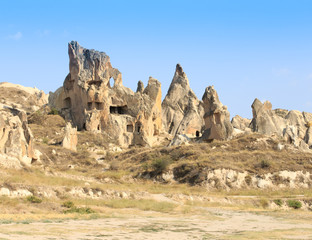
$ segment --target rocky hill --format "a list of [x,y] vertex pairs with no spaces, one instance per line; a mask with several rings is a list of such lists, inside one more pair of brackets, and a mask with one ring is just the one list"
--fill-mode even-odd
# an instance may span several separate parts
[[[270,102],[261,103],[257,98],[252,105],[253,119],[245,119],[236,115],[231,121],[227,107],[222,104],[214,87],[208,85],[200,101],[190,87],[188,78],[179,63],[176,67],[173,79],[167,94],[162,102],[161,83],[150,76],[146,87],[139,81],[136,93],[123,85],[121,72],[112,66],[109,58],[105,53],[83,48],[76,42],[70,42],[68,46],[69,56],[69,73],[65,78],[63,86],[48,96],[37,89],[29,88],[7,83],[0,83],[1,98],[0,113],[0,162],[3,175],[0,195],[21,195],[50,196],[59,199],[65,196],[96,198],[120,198],[139,197],[141,191],[120,191],[108,193],[101,188],[103,184],[140,186],[157,183],[178,186],[197,186],[208,191],[243,189],[310,189],[312,185],[312,113],[293,111],[279,109],[273,110]],[[110,86],[110,79],[114,79],[114,85]],[[13,177],[21,174],[19,179]]]

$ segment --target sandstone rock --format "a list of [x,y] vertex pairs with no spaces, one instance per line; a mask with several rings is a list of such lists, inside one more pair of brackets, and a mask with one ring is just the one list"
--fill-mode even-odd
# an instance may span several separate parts
[[29,113],[38,110],[42,106],[48,103],[48,96],[42,91],[36,88],[26,87],[16,84],[6,82],[2,82],[0,85],[0,103],[1,101],[0,108],[11,108]]
[[232,137],[233,129],[230,120],[230,115],[228,111],[226,106],[223,105],[220,101],[217,93],[213,86],[206,87],[206,89],[202,99],[204,104],[205,116],[204,114],[205,126],[205,131],[202,138],[204,140],[211,140],[215,139],[222,140],[230,139]]
[[139,81],[138,84],[136,92],[138,92],[142,94],[144,91],[144,85],[142,81]]
[[189,138],[184,134],[176,134],[172,141],[170,142],[169,146],[187,145],[189,145],[190,139],[191,138]]
[[252,109],[253,117],[251,124],[251,127],[254,132],[258,132],[262,134],[265,134],[270,135],[275,133],[282,137],[283,134],[283,130],[286,126],[286,122],[283,118],[276,114],[272,111],[272,104],[268,101],[262,104],[260,100],[256,99],[255,99],[252,105]]
[[65,136],[62,142],[62,146],[67,149],[74,151],[78,150],[76,148],[78,141],[77,132],[77,128],[73,128],[70,122],[68,122],[65,127]]
[[185,134],[195,136],[202,132],[204,125],[203,117],[204,113],[202,102],[198,100],[196,96],[190,87],[188,79],[186,75],[181,66],[177,64],[175,73],[169,89],[165,98],[162,104],[162,110],[163,126],[165,131],[173,135],[180,134]]
[[253,118],[251,123],[251,127],[254,132],[258,132],[264,134],[270,135],[275,134],[280,137],[283,137],[287,142],[292,144],[298,148],[302,150],[308,150],[312,144],[311,137],[310,138],[311,133],[309,130],[309,122],[312,118],[312,114],[305,112],[301,112],[294,110],[289,111],[281,109],[272,110],[272,104],[268,101],[262,104],[258,99],[255,99],[254,103],[252,104]]
[[305,137],[305,142],[310,146],[312,146],[312,126],[311,126],[307,129]]
[[249,126],[251,122],[251,120],[246,118],[242,118],[241,116],[237,115],[236,116],[232,118],[231,123],[234,128],[239,129],[243,131],[245,131],[248,127],[249,129]]
[[27,124],[27,117],[25,113],[20,112],[16,111],[12,112],[5,110],[1,110],[0,113],[0,164],[5,167],[9,167],[20,168],[22,163],[26,165],[30,165],[34,159],[36,159],[33,146],[33,137],[32,133]]
[[[50,106],[57,108],[65,118],[71,121],[80,130],[84,129],[94,132],[106,132],[122,146],[137,145],[151,145],[153,137],[158,135],[162,127],[161,110],[161,84],[155,79],[150,77],[147,87],[144,89],[143,84],[139,83],[138,91],[135,93],[122,85],[122,79],[120,71],[112,67],[110,62],[110,58],[104,52],[100,52],[83,48],[77,42],[71,41],[68,46],[68,50],[70,61],[69,68],[70,72],[65,79],[63,86],[50,96],[49,101]],[[111,85],[111,81],[114,81],[114,86]]]

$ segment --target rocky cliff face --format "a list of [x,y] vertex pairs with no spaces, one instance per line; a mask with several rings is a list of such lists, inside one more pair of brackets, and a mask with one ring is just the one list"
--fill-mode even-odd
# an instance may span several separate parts
[[27,117],[25,113],[16,111],[12,112],[8,109],[1,109],[0,112],[0,163],[3,167],[20,168],[22,164],[26,165],[30,165],[33,161],[37,159],[33,146],[33,136],[31,131],[28,127],[27,122]]
[[233,128],[230,121],[230,115],[228,111],[226,106],[223,105],[220,101],[217,93],[213,86],[206,87],[206,89],[202,99],[203,101],[205,113],[204,117],[205,123],[205,131],[203,135],[203,140],[214,140],[212,139],[223,140],[232,138]]
[[[100,52],[83,48],[76,42],[73,41],[68,44],[68,51],[70,60],[69,67],[70,72],[67,76],[62,87],[50,96],[49,101],[50,105],[60,110],[67,120],[72,121],[74,125],[80,130],[84,129],[89,131],[98,132],[105,131],[118,141],[121,146],[128,146],[133,144],[140,145],[152,145],[154,141],[154,136],[158,135],[162,127],[161,112],[161,85],[157,80],[150,77],[147,87],[144,89],[143,84],[139,84],[138,90],[136,93],[122,85],[122,77],[119,71],[111,66],[110,59],[104,52]],[[113,80],[114,84],[110,85]]]
[[309,124],[312,119],[312,114],[305,112],[301,112],[294,110],[289,111],[281,109],[272,110],[272,105],[268,100],[264,103],[257,99],[255,99],[252,105],[253,118],[251,123],[251,127],[253,131],[268,135],[276,134],[278,136],[282,137],[289,143],[291,143],[298,147],[302,149],[308,149],[311,144],[311,127]]
[[196,136],[196,132],[201,133],[203,129],[204,123],[203,119],[204,111],[202,102],[198,100],[196,96],[190,87],[188,79],[186,75],[181,66],[177,64],[175,73],[169,89],[165,98],[162,104],[162,112],[163,126],[165,131],[173,135],[180,134],[186,134]]

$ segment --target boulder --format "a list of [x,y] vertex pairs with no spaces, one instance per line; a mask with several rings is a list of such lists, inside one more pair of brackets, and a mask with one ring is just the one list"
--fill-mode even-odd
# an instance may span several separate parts
[[73,128],[70,122],[67,122],[66,126],[65,127],[65,134],[64,138],[62,142],[62,146],[67,149],[74,151],[78,150],[77,149],[76,147],[78,142],[77,132],[77,128]]
[[204,113],[203,104],[196,96],[190,87],[188,78],[182,68],[179,64],[177,64],[175,73],[167,94],[164,99],[162,103],[162,112],[163,126],[164,130],[170,134],[174,135],[179,134],[185,134],[191,136],[195,136],[202,132],[204,125],[203,117]]
[[230,115],[228,111],[226,106],[223,105],[220,101],[217,93],[213,86],[206,87],[206,89],[204,94],[202,98],[205,112],[204,118],[205,124],[205,131],[202,138],[204,140],[214,140],[212,139],[222,140],[231,139],[233,132],[233,127],[230,121]]
[[162,128],[161,109],[161,84],[155,79],[150,77],[147,87],[144,89],[143,83],[139,82],[136,94],[130,89],[123,86],[121,74],[118,69],[112,67],[109,56],[102,52],[86,49],[80,46],[77,42],[73,41],[68,44],[69,62],[69,73],[65,79],[63,86],[54,93],[50,94],[49,102],[50,106],[58,109],[67,121],[71,121],[75,127],[79,130],[83,129],[94,132],[106,132],[122,146],[126,147],[130,145],[151,145],[155,136],[157,136]]

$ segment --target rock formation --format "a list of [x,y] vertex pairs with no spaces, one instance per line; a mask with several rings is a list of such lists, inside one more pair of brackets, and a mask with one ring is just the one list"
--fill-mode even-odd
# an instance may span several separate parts
[[244,118],[238,115],[236,115],[236,116],[232,118],[231,123],[234,128],[244,131],[248,129],[250,130],[249,128],[251,120],[246,118]]
[[48,103],[48,97],[43,91],[36,88],[26,87],[16,84],[8,83],[3,81],[0,85],[0,108],[11,108],[29,113],[38,110],[42,106]]
[[228,111],[226,106],[223,105],[220,101],[217,93],[213,86],[206,87],[206,89],[204,94],[202,98],[205,112],[204,118],[205,122],[205,131],[202,138],[204,140],[214,140],[212,139],[223,140],[232,138],[233,128],[230,121],[230,115]]
[[22,163],[26,165],[30,165],[36,158],[33,147],[33,136],[27,124],[27,115],[23,112],[18,112],[14,111],[13,113],[8,109],[1,109],[0,114],[0,164],[5,167],[20,168]]
[[73,128],[70,122],[67,122],[66,126],[65,127],[65,136],[62,142],[62,146],[67,149],[74,151],[78,150],[76,148],[78,141],[77,132],[77,128]]
[[198,100],[196,96],[190,87],[188,79],[186,75],[181,66],[177,64],[175,73],[169,89],[167,94],[162,104],[162,112],[163,126],[165,131],[173,135],[180,134],[185,134],[195,136],[202,132],[204,125],[203,117],[204,113],[202,102]]
[[[68,51],[70,60],[69,67],[69,73],[65,79],[63,86],[54,93],[50,93],[49,104],[61,111],[67,120],[71,120],[76,127],[80,130],[84,129],[89,131],[98,132],[105,131],[117,141],[122,146],[128,146],[133,144],[142,145],[153,145],[153,135],[158,135],[162,127],[161,112],[161,84],[155,79],[150,77],[147,87],[144,89],[143,84],[139,83],[138,90],[136,93],[122,85],[122,77],[119,71],[111,66],[110,59],[104,52],[100,52],[83,48],[77,42],[73,41],[68,44]],[[110,81],[114,81],[114,86],[111,85]]]
[[258,132],[263,134],[270,135],[274,134],[278,136],[282,137],[289,143],[293,143],[294,145],[303,149],[308,149],[309,146],[311,146],[311,131],[308,123],[312,120],[312,113],[301,112],[294,110],[289,111],[281,109],[272,110],[272,104],[268,101],[262,104],[260,100],[255,99],[252,105],[253,118],[251,123],[251,127],[254,132]]

